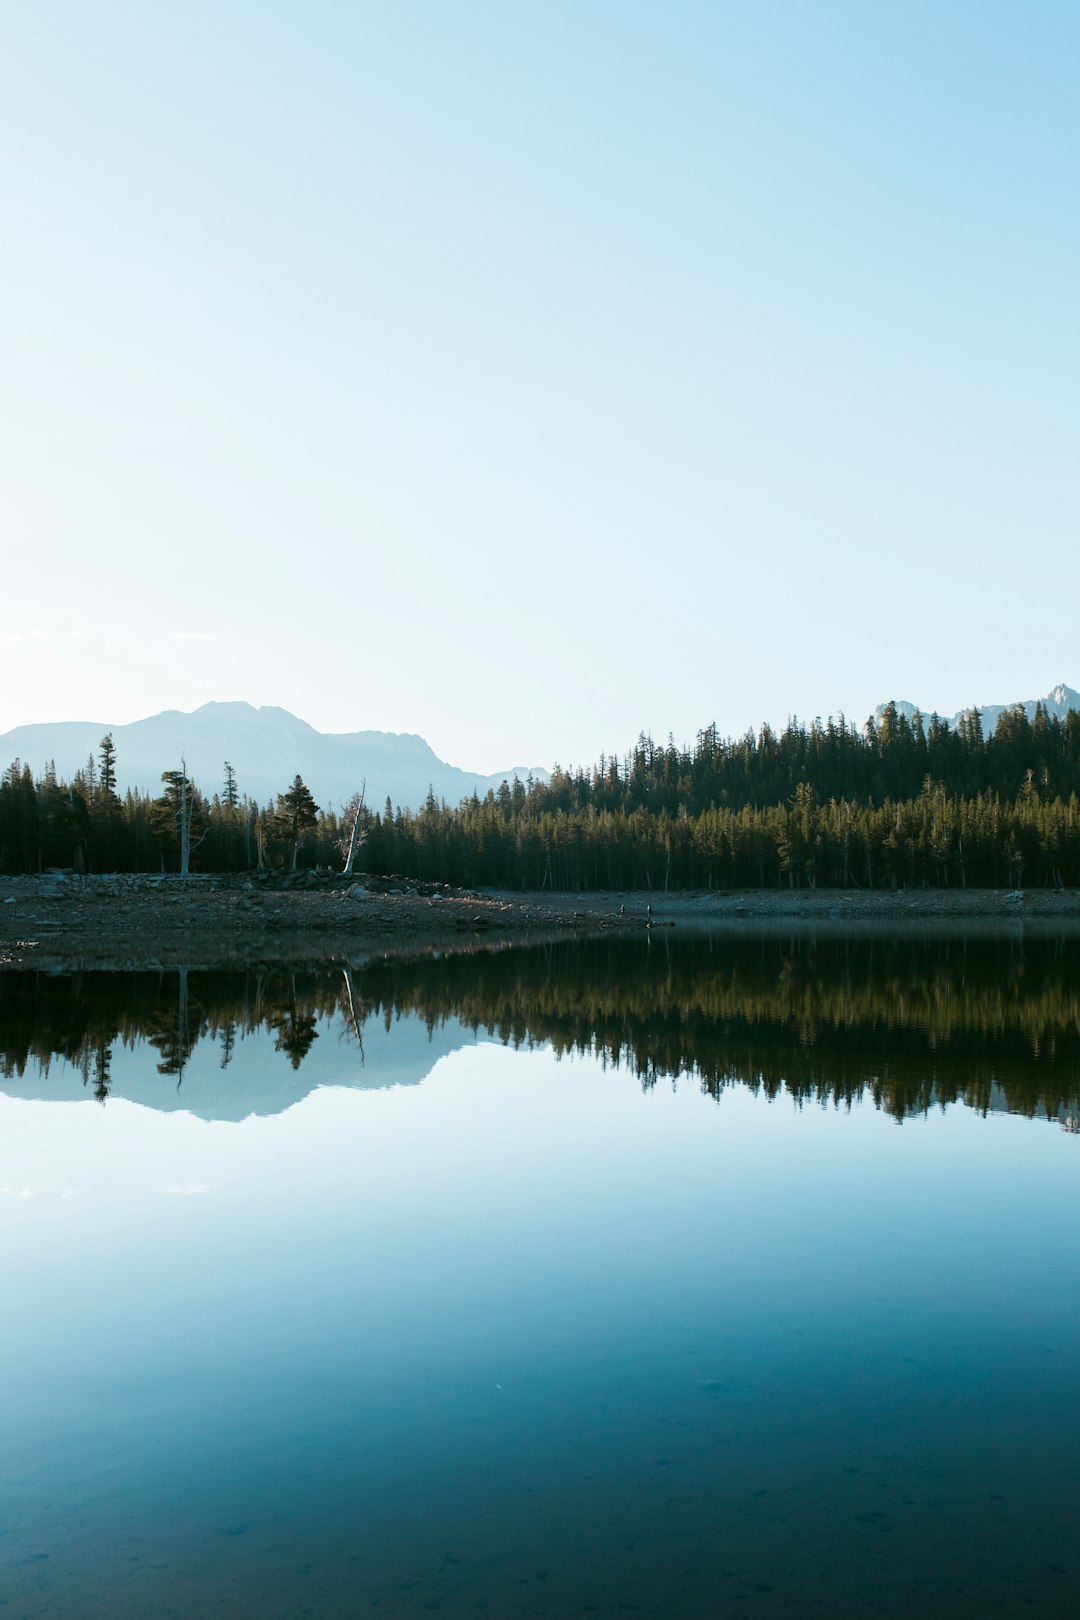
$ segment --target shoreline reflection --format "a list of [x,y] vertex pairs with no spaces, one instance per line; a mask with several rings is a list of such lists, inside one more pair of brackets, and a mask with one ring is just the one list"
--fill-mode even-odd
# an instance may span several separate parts
[[[263,1097],[258,1113],[288,1106],[326,1079],[325,1066],[311,1060],[319,1041],[344,1048],[334,1083],[416,1083],[449,1047],[484,1037],[517,1047],[550,1045],[557,1056],[588,1055],[631,1073],[645,1089],[665,1079],[692,1077],[713,1097],[735,1084],[805,1102],[849,1105],[866,1096],[897,1120],[946,1104],[1048,1117],[1076,1130],[1080,1089],[1080,942],[1072,939],[917,939],[696,936],[684,939],[578,942],[413,961],[389,959],[350,969],[331,962],[318,967],[57,974],[23,971],[0,974],[0,1080],[10,1096],[54,1096],[56,1065],[79,1075],[83,1095],[105,1102],[112,1093],[114,1062],[120,1049],[152,1048],[155,1072],[181,1091],[192,1058],[213,1055],[224,1090],[242,1043],[258,1035],[264,1069],[270,1061],[284,1075],[280,1102]],[[384,1035],[400,1041],[406,1024],[428,1037],[430,1056],[416,1042],[410,1072],[365,1073],[366,1049]],[[148,1071],[142,1102],[160,1107],[161,1089]]]

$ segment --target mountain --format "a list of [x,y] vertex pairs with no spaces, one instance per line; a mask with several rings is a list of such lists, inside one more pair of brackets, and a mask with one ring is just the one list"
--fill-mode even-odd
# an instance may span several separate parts
[[[234,766],[240,792],[263,804],[285,790],[299,772],[321,806],[334,809],[350,798],[365,778],[368,806],[379,810],[388,796],[397,806],[417,808],[430,789],[453,805],[476,791],[481,796],[517,774],[524,782],[530,769],[518,766],[491,776],[468,771],[441,761],[421,736],[376,731],[324,734],[282,708],[237,702],[210,702],[190,713],[172,710],[125,725],[90,722],[60,722],[18,727],[0,736],[0,769],[18,758],[38,775],[52,761],[60,778],[70,778],[98,750],[102,736],[111,730],[117,753],[116,764],[119,792],[132,788],[157,795],[164,770],[178,769],[183,755],[190,776],[208,797],[221,789],[226,759]],[[533,766],[530,774],[546,781],[548,772]]]
[[[1070,710],[1080,710],[1080,692],[1062,683],[1052,688],[1046,696],[1040,699],[1027,699],[1020,702],[1029,720],[1033,720],[1037,703],[1041,702],[1051,718],[1064,718]],[[987,705],[979,709],[984,736],[994,730],[1002,713],[1018,705],[1014,703]],[[919,713],[923,716],[924,722],[930,718],[931,711],[917,706],[906,700],[895,700],[896,709],[910,721]],[[962,715],[970,710],[962,710],[951,716],[942,716],[954,730]],[[875,710],[875,719],[879,721],[888,704],[879,704]]]
[[[453,1016],[432,1029],[416,1013],[397,1016],[388,1030],[381,1013],[363,1021],[363,1051],[346,1036],[341,1018],[319,1020],[318,1036],[298,1071],[293,1069],[266,1027],[238,1035],[227,1070],[222,1068],[219,1041],[209,1036],[199,1039],[181,1077],[157,1071],[159,1055],[143,1038],[113,1043],[109,1090],[110,1100],[131,1102],[163,1112],[185,1112],[208,1121],[239,1122],[251,1117],[280,1114],[323,1086],[370,1090],[423,1084],[436,1062],[460,1049],[488,1043],[496,1038],[473,1030]],[[32,1059],[16,1072],[0,1077],[0,1097],[67,1103],[95,1101],[93,1078],[88,1084],[78,1064],[60,1059],[43,1065]]]

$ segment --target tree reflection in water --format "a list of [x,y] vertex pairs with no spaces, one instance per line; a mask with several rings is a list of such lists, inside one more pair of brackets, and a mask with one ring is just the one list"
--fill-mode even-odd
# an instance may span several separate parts
[[371,1019],[391,1030],[396,1018],[417,1016],[431,1032],[451,1020],[517,1047],[550,1044],[557,1055],[586,1054],[628,1070],[647,1088],[665,1077],[691,1076],[715,1097],[733,1083],[806,1101],[850,1103],[867,1094],[897,1119],[948,1102],[1074,1119],[1080,1082],[1080,940],[1060,939],[704,936],[656,941],[577,942],[410,961],[387,959],[361,966],[269,967],[59,975],[21,971],[0,973],[0,1074],[10,1083],[59,1059],[80,1069],[89,1092],[104,1102],[109,1093],[113,1047],[146,1041],[159,1053],[158,1072],[183,1080],[185,1066],[201,1041],[216,1042],[227,1070],[238,1039],[264,1028],[294,1070],[300,1071],[323,1027],[337,1026],[363,1057],[364,1026]]

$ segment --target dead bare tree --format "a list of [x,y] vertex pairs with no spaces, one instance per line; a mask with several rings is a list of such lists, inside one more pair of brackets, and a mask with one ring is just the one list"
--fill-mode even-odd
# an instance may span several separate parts
[[[180,860],[180,872],[182,876],[188,876],[190,871],[190,859],[192,848],[192,823],[195,806],[194,786],[188,779],[186,769],[186,759],[181,755],[181,784],[179,814]],[[202,835],[195,843],[196,849],[206,835],[205,830]]]
[[361,1065],[365,1063],[365,1057],[361,1022],[357,1012],[357,1004],[350,967],[347,964],[343,966],[344,992],[343,1000],[347,1003],[347,1012],[348,1022],[358,1044],[360,1053]]
[[347,805],[343,807],[341,847],[345,855],[343,875],[352,875],[355,859],[366,838],[366,819],[364,805],[366,790],[366,778],[364,778],[358,793],[354,794]]
[[159,800],[154,801],[151,814],[152,822],[159,831],[167,830],[176,837],[179,853],[179,874],[186,878],[190,873],[190,858],[208,834],[209,823],[205,821],[200,797],[186,771],[186,758],[181,755],[181,770],[164,772],[162,778],[166,791]]

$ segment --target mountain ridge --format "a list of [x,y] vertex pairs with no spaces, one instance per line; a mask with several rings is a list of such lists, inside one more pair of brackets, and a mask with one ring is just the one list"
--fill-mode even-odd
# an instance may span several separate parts
[[[1080,710],[1080,692],[1060,681],[1044,697],[1020,700],[1008,703],[983,705],[977,709],[985,736],[994,730],[1002,714],[1017,707],[1022,707],[1028,719],[1033,721],[1037,704],[1043,704],[1050,718],[1064,719],[1070,710]],[[950,717],[939,710],[926,709],[903,699],[892,699],[897,711],[912,722],[917,714],[927,722],[935,712],[954,730],[962,717],[972,712],[970,706],[960,710]],[[879,722],[888,706],[888,701],[877,705],[874,712],[875,721]]]
[[274,799],[300,774],[321,806],[332,809],[352,796],[366,779],[367,803],[378,810],[388,797],[397,806],[417,809],[431,789],[436,797],[455,804],[475,791],[481,796],[515,776],[548,779],[542,767],[515,766],[493,774],[469,771],[441,760],[420,734],[377,731],[323,732],[284,708],[270,705],[258,707],[242,700],[211,701],[190,712],[172,708],[122,725],[88,721],[52,722],[19,726],[0,736],[0,762],[5,766],[17,758],[39,774],[52,762],[61,777],[69,779],[98,753],[102,736],[111,731],[116,749],[117,787],[122,794],[130,789],[157,796],[163,771],[179,768],[182,755],[191,778],[208,797],[222,789],[226,759],[234,766],[239,792],[262,803]]

